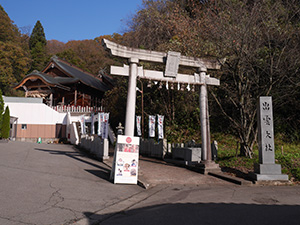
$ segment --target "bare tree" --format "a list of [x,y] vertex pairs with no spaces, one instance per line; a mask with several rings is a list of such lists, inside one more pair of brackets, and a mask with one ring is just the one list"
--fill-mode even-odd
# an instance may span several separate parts
[[[223,116],[219,121],[223,128],[234,132],[240,141],[240,149],[241,155],[251,156],[257,132],[256,121],[256,108],[258,97],[264,95],[273,95],[274,105],[281,113],[285,113],[284,106],[291,107],[299,91],[295,88],[299,84],[299,67],[300,63],[299,44],[299,4],[297,0],[212,0],[208,1],[190,0],[161,0],[159,1],[145,1],[144,8],[137,13],[131,24],[131,31],[124,39],[131,46],[164,51],[171,50],[180,52],[185,55],[197,57],[208,57],[227,58],[221,70],[223,71],[213,74],[221,79],[221,86],[217,88],[210,88],[213,98]],[[193,111],[197,111],[196,105]],[[165,110],[170,114],[171,110]],[[292,92],[294,97],[289,96]],[[290,120],[295,117],[291,115]],[[177,115],[181,114],[180,110]]]
[[[295,24],[295,17],[299,18],[299,6],[292,1],[273,1],[269,0],[257,1],[250,1],[244,0],[240,1],[220,0],[216,0],[207,7],[205,22],[206,25],[205,34],[215,46],[215,51],[220,58],[224,57],[228,58],[223,66],[223,71],[220,75],[222,86],[212,94],[223,113],[230,121],[240,140],[241,154],[251,157],[254,142],[257,134],[256,119],[256,109],[257,99],[261,96],[274,94],[278,90],[290,79],[299,73],[298,69],[300,61],[299,52],[299,42],[294,39],[299,36],[298,24]],[[274,101],[280,100],[282,96],[276,96],[279,98]]]

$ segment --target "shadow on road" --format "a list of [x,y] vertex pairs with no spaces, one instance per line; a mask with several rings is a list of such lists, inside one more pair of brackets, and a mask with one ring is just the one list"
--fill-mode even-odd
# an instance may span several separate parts
[[110,181],[112,184],[113,182],[109,180],[110,176],[110,170],[109,172],[105,172],[100,170],[85,170],[85,171],[90,173],[93,174],[93,175],[105,180]]
[[46,152],[50,154],[61,155],[69,157],[76,160],[94,167],[101,170],[84,170],[102,179],[106,180],[110,182],[109,177],[111,171],[110,169],[97,164],[86,160],[84,160],[85,154],[79,152],[63,151],[47,149],[38,148],[34,148],[34,150]]
[[89,219],[89,224],[104,224],[102,225],[116,224],[120,225],[125,224],[136,224],[151,225],[170,224],[174,225],[189,224],[239,224],[248,225],[258,224],[262,225],[267,224],[277,225],[288,224],[290,225],[299,224],[300,205],[278,205],[258,204],[208,203],[177,203],[175,204],[164,204],[135,209],[108,214],[93,214],[89,212],[85,212],[85,216]]

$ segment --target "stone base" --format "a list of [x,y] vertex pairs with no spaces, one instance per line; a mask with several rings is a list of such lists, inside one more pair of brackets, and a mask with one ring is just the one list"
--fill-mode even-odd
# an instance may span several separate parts
[[102,156],[102,158],[101,156],[102,160],[109,160],[110,157],[108,156]]
[[221,172],[221,169],[218,164],[217,164],[213,161],[203,161],[198,165],[197,165],[199,172],[200,172],[206,175],[209,173],[213,172],[214,173]]
[[288,181],[288,175],[282,174],[281,171],[281,165],[279,164],[256,164],[255,163],[254,168],[255,173],[251,173],[250,175],[254,180],[259,181]]
[[265,174],[276,175],[281,174],[281,165],[279,164],[254,164],[254,172],[258,174]]
[[259,174],[253,173],[249,175],[255,180],[258,181],[288,181],[289,179],[288,180],[288,175],[282,174],[276,174],[278,175],[270,174]]

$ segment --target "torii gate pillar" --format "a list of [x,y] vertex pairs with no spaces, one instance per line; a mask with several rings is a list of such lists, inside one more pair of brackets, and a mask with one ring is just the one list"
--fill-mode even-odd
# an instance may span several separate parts
[[[208,159],[209,145],[210,141],[209,123],[209,116],[207,112],[208,107],[207,106],[208,101],[207,94],[207,86],[204,82],[204,84],[200,86],[200,112],[201,132],[201,136],[202,142],[201,155],[202,161],[206,161]],[[206,74],[206,68],[199,68],[200,75],[200,79],[205,80]]]
[[[201,137],[202,141],[201,152],[201,171],[202,173],[207,174],[210,172],[217,172],[221,171],[219,165],[217,164],[212,160],[211,143],[210,131],[209,118],[208,102],[207,85],[205,81],[204,84],[200,86],[200,110],[201,132]],[[204,68],[199,68],[200,76],[200,80],[205,80],[206,77],[206,73],[207,69],[203,67]]]
[[129,75],[128,88],[127,103],[126,108],[125,127],[125,135],[128,136],[134,136],[135,115],[136,97],[136,86],[138,70],[137,64],[139,63],[139,59],[137,58],[131,58],[129,59],[130,67]]

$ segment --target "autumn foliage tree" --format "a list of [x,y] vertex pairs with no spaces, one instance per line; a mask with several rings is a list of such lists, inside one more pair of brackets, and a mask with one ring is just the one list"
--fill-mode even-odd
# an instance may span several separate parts
[[[102,37],[98,37],[94,39],[96,40],[91,40],[71,41],[64,43],[54,40],[48,41],[47,47],[47,51],[49,55],[56,55],[61,58],[66,60],[71,63],[95,75],[98,75],[100,71],[105,71],[108,75],[109,71],[109,67],[114,61],[110,58],[101,45]],[[105,37],[108,38],[113,35],[109,35]]]
[[23,38],[18,29],[13,23],[8,16],[0,4],[0,89],[2,89],[4,95],[11,95],[13,91],[11,89],[11,85],[21,80],[24,75],[28,71],[30,60],[28,49],[28,47],[24,45]]

